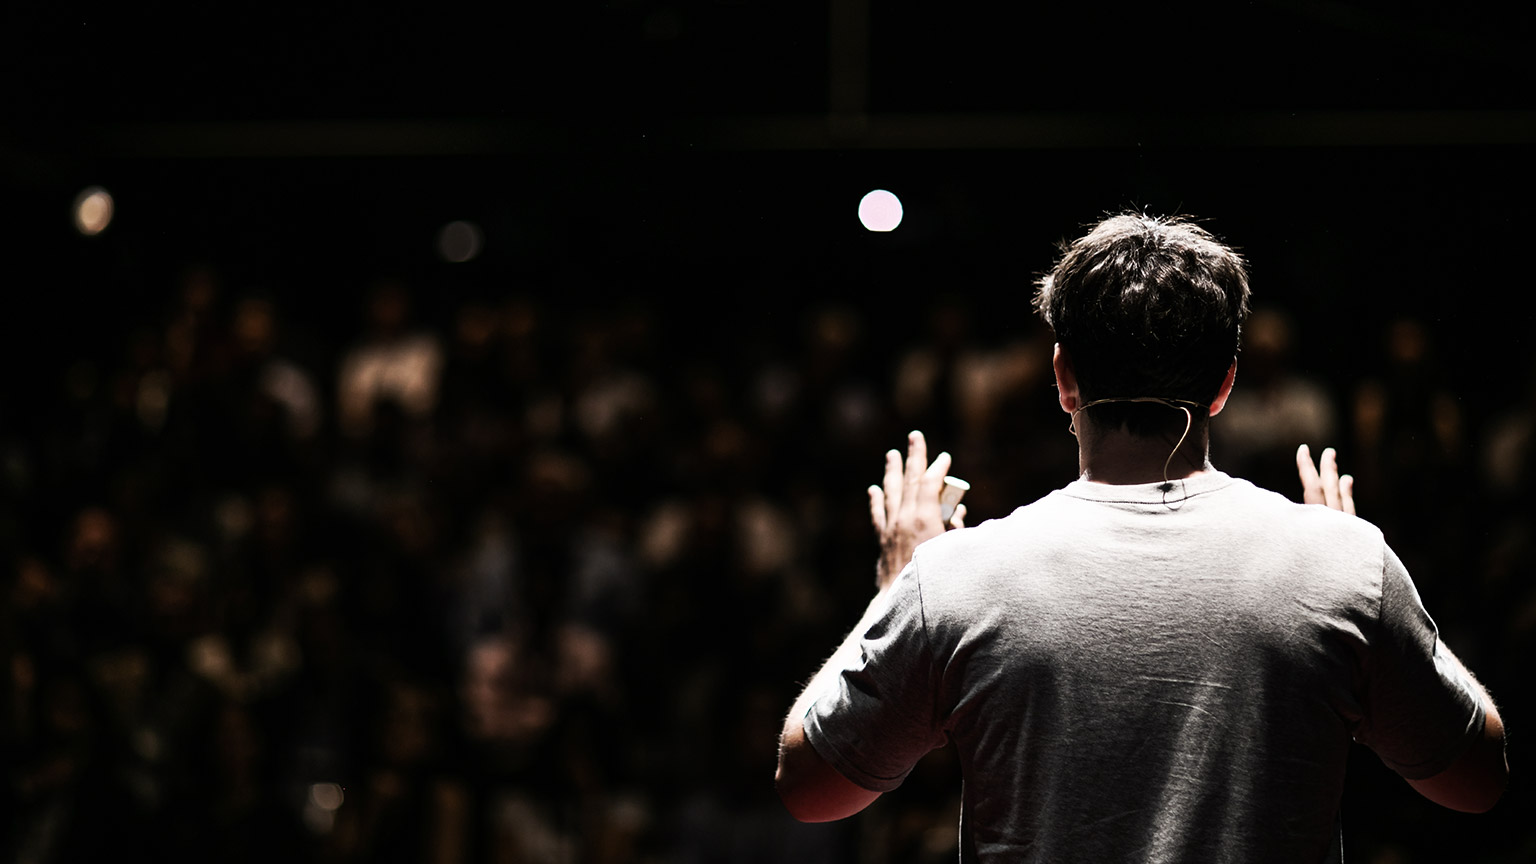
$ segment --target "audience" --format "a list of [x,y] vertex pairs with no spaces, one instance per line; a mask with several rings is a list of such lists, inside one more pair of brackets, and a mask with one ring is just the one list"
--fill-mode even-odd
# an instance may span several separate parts
[[[849,303],[817,303],[729,339],[705,337],[642,300],[590,306],[556,288],[426,302],[401,280],[369,287],[352,338],[323,338],[297,308],[205,265],[185,270],[160,323],[126,328],[120,344],[82,350],[4,443],[12,492],[2,618],[9,858],[30,864],[90,860],[142,849],[157,861],[470,862],[934,862],[955,860],[953,758],[938,750],[897,793],[848,823],[802,826],[783,813],[770,783],[777,716],[872,591],[874,549],[863,493],[908,428],[923,427],[974,487],[967,501],[974,523],[1067,482],[1072,443],[1051,391],[1048,335],[1030,322],[993,333],[964,296],[944,295],[912,333]],[[1412,559],[1444,629],[1497,695],[1533,650],[1531,506],[1517,493],[1535,460],[1531,399],[1484,418],[1435,373],[1429,328],[1406,318],[1389,328],[1380,364],[1356,377],[1317,381],[1293,366],[1298,324],[1277,309],[1256,314],[1228,417],[1218,424],[1212,458],[1298,497],[1288,460],[1296,444],[1335,445],[1360,480],[1360,506]],[[1423,819],[1406,790],[1381,790],[1384,801],[1347,799],[1350,843],[1371,862],[1440,860],[1435,840],[1406,845]],[[1531,848],[1505,839],[1481,860],[1511,860]],[[1488,440],[1480,462],[1467,455],[1477,435]]]

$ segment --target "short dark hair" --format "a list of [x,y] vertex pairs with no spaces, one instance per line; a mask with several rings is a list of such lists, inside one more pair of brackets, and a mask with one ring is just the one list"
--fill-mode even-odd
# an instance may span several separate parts
[[[1156,397],[1208,405],[1213,400],[1239,348],[1241,327],[1250,307],[1247,266],[1241,255],[1187,217],[1159,217],[1137,212],[1125,212],[1105,218],[1077,240],[1063,246],[1059,262],[1039,282],[1034,304],[1068,355],[1084,402],[1110,398]],[[1136,421],[1164,409],[1139,404],[1113,403],[1094,409],[1102,421],[1115,425],[1125,424],[1135,434],[1150,434],[1148,424]]]

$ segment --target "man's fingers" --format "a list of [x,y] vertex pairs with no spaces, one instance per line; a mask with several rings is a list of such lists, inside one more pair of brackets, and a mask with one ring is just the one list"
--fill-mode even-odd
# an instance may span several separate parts
[[963,528],[966,514],[966,507],[963,503],[957,505],[948,524],[954,528]]
[[925,438],[921,432],[915,430],[909,433],[905,480],[908,486],[917,486],[928,466],[927,459],[926,442]]
[[1352,475],[1341,475],[1339,487],[1341,503],[1343,511],[1351,515],[1356,515],[1356,511],[1353,492],[1354,482]]
[[903,481],[901,455],[897,450],[893,449],[887,452],[884,476],[882,481],[885,512],[884,525],[894,524],[902,499]]
[[902,479],[903,495],[896,510],[905,516],[909,516],[914,513],[917,506],[918,493],[921,489],[924,474],[928,466],[925,438],[920,431],[915,430],[909,433],[905,473]]
[[921,500],[925,501],[932,498],[936,503],[943,488],[943,480],[951,465],[951,455],[947,452],[941,452],[923,474],[921,482]]
[[1323,450],[1320,461],[1320,475],[1322,491],[1325,505],[1333,509],[1342,509],[1339,493],[1339,477],[1336,451],[1330,447]]
[[[872,521],[880,531],[895,530],[899,524],[917,524],[928,517],[921,516],[919,509],[931,505],[937,511],[941,490],[952,461],[950,454],[942,452],[932,462],[928,462],[926,440],[920,431],[914,430],[909,434],[907,455],[904,462],[896,449],[886,454],[885,474],[877,497],[874,488],[870,490]],[[929,519],[927,524],[938,524],[939,518]],[[882,509],[878,516],[874,511],[877,506]]]
[[883,490],[877,485],[871,485],[868,490],[871,518],[872,524],[878,534],[883,536],[886,530],[887,520],[885,497]]
[[1305,443],[1298,447],[1296,457],[1298,470],[1303,490],[1303,502],[1311,504],[1326,504],[1322,488],[1321,479],[1311,457],[1309,448]]
[[[890,579],[906,565],[914,547],[945,529],[941,511],[940,492],[951,463],[949,453],[940,453],[930,466],[928,462],[926,441],[920,430],[909,433],[905,462],[897,450],[886,453],[885,471],[881,484],[868,487],[870,518],[879,536],[882,551],[877,570],[877,582],[883,589]],[[958,508],[949,525],[963,525],[964,510]]]
[[1338,468],[1337,451],[1331,447],[1324,449],[1316,466],[1312,462],[1309,448],[1304,444],[1297,449],[1297,466],[1303,489],[1304,503],[1319,504],[1353,515],[1357,514],[1354,499],[1354,478],[1349,475],[1340,475]]

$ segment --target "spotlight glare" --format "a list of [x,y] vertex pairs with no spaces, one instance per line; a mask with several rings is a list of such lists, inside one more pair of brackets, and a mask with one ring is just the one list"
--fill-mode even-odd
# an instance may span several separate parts
[[73,216],[76,229],[83,235],[92,236],[100,233],[107,228],[113,218],[114,204],[112,197],[106,190],[98,186],[92,186],[81,191],[75,199],[73,207]]
[[859,220],[867,230],[874,232],[888,232],[893,230],[902,222],[903,210],[900,200],[891,192],[881,189],[869,191],[861,200],[858,209]]

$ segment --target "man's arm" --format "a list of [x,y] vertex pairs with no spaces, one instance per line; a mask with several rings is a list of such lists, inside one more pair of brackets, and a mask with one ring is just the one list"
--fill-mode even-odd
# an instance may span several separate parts
[[860,812],[882,794],[867,790],[847,779],[829,764],[813,747],[806,736],[803,719],[816,697],[830,686],[843,668],[859,653],[859,638],[878,610],[885,591],[883,585],[858,624],[800,694],[785,721],[780,740],[779,759],[775,780],[778,794],[793,818],[805,822],[823,822],[844,818]]
[[[860,656],[860,637],[883,609],[884,594],[909,561],[917,544],[946,530],[940,514],[939,497],[951,458],[944,452],[927,465],[926,443],[920,431],[909,434],[905,470],[898,450],[887,452],[882,485],[869,487],[871,520],[879,535],[881,552],[877,568],[877,592],[860,621],[795,701],[781,731],[776,788],[790,814],[802,822],[834,821],[858,813],[882,794],[859,786],[835,770],[808,741],[803,720],[816,698],[833,685],[841,672]],[[957,507],[951,526],[963,525],[964,506]]]
[[776,785],[781,799],[792,816],[801,822],[824,822],[845,818],[861,811],[882,794],[863,789],[845,778],[820,757],[805,739],[803,726],[796,719],[791,723],[787,723],[781,741],[780,763],[776,778]]
[[1495,704],[1487,692],[1458,659],[1442,644],[1446,654],[1474,686],[1474,690],[1485,711],[1485,723],[1482,731],[1463,754],[1446,769],[1429,778],[1406,781],[1419,793],[1434,802],[1451,809],[1472,813],[1487,812],[1498,801],[1507,785],[1509,771],[1506,757],[1504,728]]
[[[1485,712],[1485,723],[1482,731],[1463,754],[1446,769],[1428,779],[1406,779],[1410,786],[1430,800],[1445,807],[1465,812],[1486,812],[1499,800],[1507,784],[1509,771],[1506,757],[1504,728],[1495,703],[1485,689],[1446,645],[1439,646],[1472,685],[1472,690]],[[1305,444],[1297,451],[1297,464],[1304,491],[1304,501],[1354,514],[1353,478],[1338,473],[1336,454],[1332,448],[1325,448],[1316,467]]]

